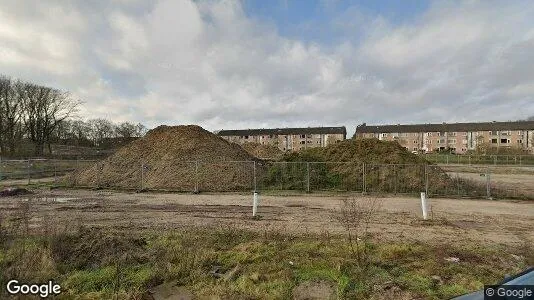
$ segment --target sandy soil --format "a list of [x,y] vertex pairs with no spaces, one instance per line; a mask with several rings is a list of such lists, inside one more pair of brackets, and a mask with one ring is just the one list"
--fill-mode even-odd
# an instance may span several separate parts
[[[32,197],[12,197],[0,198],[0,213],[3,220],[20,220],[22,203],[29,200],[30,206],[30,229],[37,232],[53,224],[54,228],[72,229],[81,224],[85,226],[110,227],[132,230],[143,230],[177,228],[188,226],[211,226],[218,227],[233,226],[263,231],[268,230],[301,233],[311,232],[322,233],[339,233],[343,230],[332,217],[345,197],[363,197],[359,195],[326,196],[322,195],[274,196],[260,195],[259,219],[252,219],[251,214],[252,195],[236,194],[201,194],[127,193],[107,191],[77,190],[54,190],[50,191],[39,191]],[[534,202],[444,199],[430,199],[432,220],[423,222],[420,215],[420,198],[376,198],[381,204],[380,212],[372,219],[371,232],[377,239],[461,244],[465,242],[483,244],[534,245]]]

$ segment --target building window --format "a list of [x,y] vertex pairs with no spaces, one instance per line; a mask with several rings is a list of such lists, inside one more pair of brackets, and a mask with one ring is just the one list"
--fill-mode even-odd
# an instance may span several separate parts
[[506,144],[510,142],[510,140],[506,139],[502,139],[500,140],[501,144]]
[[522,135],[522,131],[518,131],[517,134],[518,135]]
[[300,135],[300,138],[306,138],[306,135]]
[[429,132],[425,134],[428,136],[432,136],[432,134],[433,133]]
[[456,132],[449,132],[449,136],[456,136]]
[[503,131],[502,130],[501,135],[506,136],[512,135],[511,134],[511,132],[509,131]]
[[451,139],[453,140],[449,140],[449,144],[456,144],[456,139]]
[[489,134],[492,135],[498,135],[498,131],[490,131]]
[[249,137],[250,136],[245,136],[245,139],[248,139]]
[[467,139],[463,139],[462,142],[462,144],[467,144],[468,142],[468,140]]
[[520,138],[518,141],[519,144],[522,144],[522,140]]
[[414,146],[413,151],[417,151],[418,149],[419,148],[415,147]]
[[419,141],[416,140],[414,140],[413,143],[415,144]]
[[496,139],[491,139],[491,143],[493,144],[497,144],[498,142],[498,140]]
[[382,137],[387,137],[387,133],[382,133]]
[[300,141],[300,144],[305,144],[305,141]]

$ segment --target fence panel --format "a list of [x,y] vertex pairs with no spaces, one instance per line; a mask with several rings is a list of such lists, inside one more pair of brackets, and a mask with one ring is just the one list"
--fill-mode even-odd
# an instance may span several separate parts
[[294,191],[299,193],[329,191],[344,191],[383,194],[416,194],[426,191],[429,197],[462,197],[503,199],[507,198],[534,199],[534,166],[518,164],[519,160],[524,161],[524,157],[514,156],[491,158],[494,164],[477,164],[485,161],[489,156],[467,156],[471,164],[428,165],[422,164],[369,164],[346,162],[300,162],[222,161],[205,162],[199,161],[171,161],[154,165],[137,162],[133,165],[126,165],[118,161],[56,160],[0,160],[0,185],[5,186],[35,184],[89,188],[100,188],[189,192],[241,192],[264,191]]

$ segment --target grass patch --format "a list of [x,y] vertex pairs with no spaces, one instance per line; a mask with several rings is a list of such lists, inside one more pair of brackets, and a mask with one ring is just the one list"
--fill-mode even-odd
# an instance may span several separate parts
[[[320,235],[292,236],[281,233],[250,232],[231,228],[217,229],[195,229],[137,234],[109,232],[94,230],[70,234],[59,234],[53,237],[30,237],[14,239],[0,248],[0,283],[5,284],[6,280],[14,277],[34,282],[52,279],[62,285],[65,295],[76,298],[107,299],[115,297],[121,299],[140,299],[151,288],[165,282],[172,282],[184,287],[198,297],[212,296],[227,299],[292,299],[294,288],[315,282],[325,282],[333,287],[336,298],[343,299],[393,297],[388,294],[393,292],[426,299],[448,298],[481,288],[484,284],[497,283],[506,274],[514,274],[526,267],[527,260],[519,261],[508,253],[522,253],[526,250],[501,247],[483,248],[476,245],[428,245],[420,243],[397,243],[373,242],[369,245],[371,256],[370,267],[361,269],[352,256],[347,241],[341,236],[329,236],[328,241]],[[219,266],[221,276],[214,276],[211,272],[215,266]],[[457,264],[444,259],[452,256],[461,259]]]

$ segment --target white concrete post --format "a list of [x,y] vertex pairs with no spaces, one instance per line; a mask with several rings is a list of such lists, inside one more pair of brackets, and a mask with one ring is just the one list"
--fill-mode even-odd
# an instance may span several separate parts
[[257,208],[259,200],[258,192],[254,191],[253,196],[253,210],[252,214],[254,218],[255,217],[257,213]]
[[428,211],[427,206],[426,193],[422,192],[421,193],[421,203],[423,218],[425,221],[428,217]]

